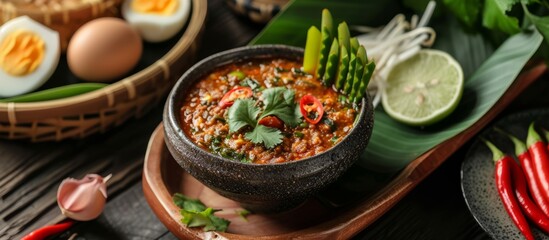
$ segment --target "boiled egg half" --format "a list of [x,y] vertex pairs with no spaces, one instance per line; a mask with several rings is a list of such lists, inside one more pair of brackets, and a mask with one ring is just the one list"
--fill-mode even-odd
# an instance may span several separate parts
[[177,34],[182,28],[189,17],[190,13],[191,4],[190,0],[125,0],[122,6],[122,15],[128,23],[138,30],[141,36],[145,41],[152,42],[159,42],[167,40]]
[[54,72],[58,64],[60,55],[60,42],[58,33],[37,22],[26,16],[22,16],[10,20],[0,27],[0,97],[10,97],[30,92],[38,88],[46,82]]

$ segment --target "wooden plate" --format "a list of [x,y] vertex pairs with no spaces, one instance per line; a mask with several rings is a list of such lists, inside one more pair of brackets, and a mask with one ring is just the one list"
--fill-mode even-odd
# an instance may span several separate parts
[[[165,145],[162,124],[158,127],[151,137],[145,158],[142,182],[145,196],[153,211],[168,229],[179,238],[186,239],[192,238],[197,239],[220,237],[231,239],[255,239],[260,236],[264,239],[308,238],[315,239],[346,239],[353,236],[384,214],[462,145],[477,133],[500,112],[530,84],[541,76],[546,70],[545,64],[538,64],[521,74],[509,89],[492,109],[476,123],[468,129],[420,156],[395,176],[369,172],[356,166],[343,176],[341,182],[350,179],[354,181],[341,184],[336,183],[299,207],[288,212],[271,215],[250,215],[247,222],[234,214],[239,204],[218,195],[184,172],[172,158]],[[171,197],[176,191],[198,198],[210,207],[226,209],[220,215],[232,221],[227,232],[203,232],[198,228],[188,228],[180,222],[179,209],[173,203]],[[377,186],[362,185],[366,192],[348,192],[343,185],[351,183],[357,184],[359,177],[369,183],[379,180]]]

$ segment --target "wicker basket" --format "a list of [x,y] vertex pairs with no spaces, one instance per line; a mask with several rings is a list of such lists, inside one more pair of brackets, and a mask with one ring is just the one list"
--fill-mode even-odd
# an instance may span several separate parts
[[129,118],[141,115],[151,107],[159,103],[178,78],[194,62],[199,40],[202,34],[207,10],[207,0],[192,0],[192,11],[187,28],[179,40],[169,52],[153,64],[137,73],[101,89],[81,95],[63,99],[31,103],[0,103],[0,138],[11,139],[27,139],[34,142],[41,141],[57,141],[68,138],[82,138],[97,132],[103,132],[112,127],[119,125]]
[[60,36],[60,42],[62,51],[66,50],[69,40],[78,28],[90,20],[101,17],[119,16],[119,9],[121,0],[74,0],[70,1],[64,0],[64,2],[60,0],[0,0],[0,25],[10,20],[19,16],[26,15],[58,32]]

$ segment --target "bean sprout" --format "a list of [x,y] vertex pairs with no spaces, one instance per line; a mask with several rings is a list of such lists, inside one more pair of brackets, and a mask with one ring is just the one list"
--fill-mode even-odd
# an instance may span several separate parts
[[350,26],[354,30],[364,34],[357,36],[358,41],[367,49],[369,57],[375,61],[376,67],[371,82],[368,87],[368,91],[373,97],[373,102],[374,108],[380,103],[383,90],[386,85],[386,80],[388,72],[395,64],[405,60],[415,55],[423,47],[431,47],[436,37],[435,31],[427,25],[431,17],[436,5],[435,1],[430,1],[427,6],[425,11],[418,23],[418,15],[412,15],[410,22],[407,22],[403,14],[396,15],[388,24],[381,28],[375,28],[364,26]]

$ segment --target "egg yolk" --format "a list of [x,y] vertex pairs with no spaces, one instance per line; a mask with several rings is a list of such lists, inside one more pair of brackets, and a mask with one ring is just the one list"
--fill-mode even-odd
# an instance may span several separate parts
[[0,67],[8,74],[16,76],[21,76],[29,74],[36,70],[36,69],[42,62],[45,49],[45,45],[43,39],[33,32],[23,30],[19,30],[9,34],[2,42],[0,45]]
[[169,15],[173,14],[176,10],[178,6],[178,0],[134,0],[132,3],[132,9],[137,12],[148,14]]

